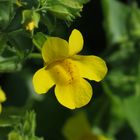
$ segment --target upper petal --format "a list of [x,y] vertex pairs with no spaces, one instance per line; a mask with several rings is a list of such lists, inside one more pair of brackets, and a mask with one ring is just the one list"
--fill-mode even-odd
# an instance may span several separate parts
[[52,61],[56,61],[56,60],[64,58],[68,56],[68,50],[69,52],[68,47],[68,42],[63,39],[56,37],[48,37],[48,38],[44,44],[42,50],[42,54],[43,58],[46,63],[51,63]]
[[92,88],[90,84],[85,80],[81,78],[77,82],[73,82],[73,83],[66,86],[58,85],[56,85],[55,89],[55,93],[56,97],[60,103],[61,104],[66,107],[72,109],[79,108],[87,104],[90,100],[92,96]]
[[33,79],[33,85],[35,90],[38,94],[45,93],[55,84],[48,70],[45,69],[45,67],[40,69],[34,74]]
[[93,55],[89,56],[88,56],[77,55],[73,57],[73,59],[76,65],[79,69],[80,74],[81,76],[90,80],[94,80],[98,82],[103,79],[107,72],[107,67],[105,61],[99,57]]
[[84,43],[82,35],[80,32],[81,31],[79,31],[75,29],[74,29],[71,34],[69,38],[69,55],[73,55],[76,54],[82,50],[83,46],[83,41]]

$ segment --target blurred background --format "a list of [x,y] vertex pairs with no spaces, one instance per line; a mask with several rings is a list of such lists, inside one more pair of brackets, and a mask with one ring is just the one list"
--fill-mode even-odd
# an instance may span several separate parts
[[[108,74],[102,82],[98,83],[93,81],[89,81],[93,88],[93,96],[89,104],[82,108],[73,110],[70,110],[60,105],[56,99],[53,88],[46,95],[37,95],[34,91],[32,85],[32,77],[36,70],[42,67],[43,63],[42,59],[29,59],[23,63],[22,69],[20,71],[0,74],[0,84],[7,96],[7,100],[3,105],[3,111],[0,117],[0,140],[7,139],[7,135],[12,129],[9,125],[11,120],[19,120],[13,117],[9,119],[10,114],[15,117],[24,115],[26,110],[34,110],[36,114],[36,136],[45,138],[43,140],[119,140],[140,140],[140,65],[140,12],[139,1],[133,0],[92,0],[84,5],[80,18],[78,18],[68,26],[63,22],[58,22],[56,27],[51,34],[53,36],[58,36],[67,39],[73,28],[79,29],[83,35],[84,39],[84,49],[80,54],[91,55],[96,55],[102,58],[107,62],[108,70]],[[49,30],[44,29],[44,25],[40,24],[37,30],[41,31],[45,34]]]

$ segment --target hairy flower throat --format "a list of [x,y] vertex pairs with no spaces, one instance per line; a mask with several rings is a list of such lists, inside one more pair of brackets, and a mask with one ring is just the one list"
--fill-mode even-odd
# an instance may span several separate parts
[[61,60],[53,63],[50,67],[50,72],[56,83],[62,85],[66,85],[70,84],[75,81],[79,78],[79,71],[78,69],[71,59],[63,59],[65,60]]

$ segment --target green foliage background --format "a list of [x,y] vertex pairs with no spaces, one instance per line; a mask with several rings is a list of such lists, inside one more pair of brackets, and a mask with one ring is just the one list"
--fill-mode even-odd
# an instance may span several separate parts
[[[89,136],[92,134],[104,135],[110,139],[123,140],[140,140],[140,55],[140,9],[138,1],[108,0],[92,0],[89,2],[85,0],[32,0],[34,1],[24,0],[19,1],[13,0],[0,0],[0,83],[7,96],[7,100],[3,105],[3,111],[0,115],[0,140],[61,140],[65,139],[72,140],[99,140],[94,136]],[[48,35],[61,37],[67,40],[70,33],[73,28],[79,29],[83,33],[85,44],[82,54],[86,54],[97,55],[103,58],[107,62],[108,68],[108,73],[104,80],[101,83],[91,82],[94,93],[93,97],[89,104],[80,109],[70,110],[62,106],[57,101],[53,89],[44,95],[37,95],[34,91],[32,85],[32,76],[43,64],[39,51],[44,41]],[[26,24],[34,19],[37,28],[30,32],[25,29]]]

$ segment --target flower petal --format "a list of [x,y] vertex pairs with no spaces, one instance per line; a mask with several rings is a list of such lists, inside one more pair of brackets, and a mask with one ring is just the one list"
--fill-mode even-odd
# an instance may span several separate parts
[[75,65],[71,59],[65,59],[61,61],[58,61],[49,66],[48,67],[49,70],[52,78],[53,78],[55,83],[61,85],[66,85],[76,80],[81,78],[77,67]]
[[53,80],[50,75],[49,71],[44,69],[46,68],[45,67],[40,69],[34,74],[33,79],[33,84],[35,91],[39,94],[45,93],[55,84]]
[[4,102],[5,100],[6,102],[6,96],[4,92],[0,86],[0,103]]
[[87,56],[77,55],[73,57],[73,61],[74,60],[76,65],[79,69],[80,73],[81,76],[90,80],[94,80],[98,82],[103,79],[107,72],[107,67],[105,61],[99,57],[91,55],[92,56]]
[[87,104],[90,100],[92,96],[92,88],[90,84],[85,80],[81,78],[81,79],[76,82],[73,83],[66,86],[58,85],[56,85],[55,89],[55,93],[56,97],[60,103],[61,104],[66,107],[72,109],[79,108]]
[[74,29],[71,34],[69,38],[69,55],[73,55],[76,54],[82,50],[83,46],[83,41],[84,43],[82,35],[80,32],[81,31],[79,31],[75,29]]
[[2,111],[2,106],[0,102],[0,114]]
[[42,54],[43,58],[46,63],[51,63],[52,61],[56,61],[56,60],[64,58],[68,56],[68,50],[69,52],[68,47],[68,42],[60,38],[56,37],[48,37],[48,38],[44,44],[42,50]]

